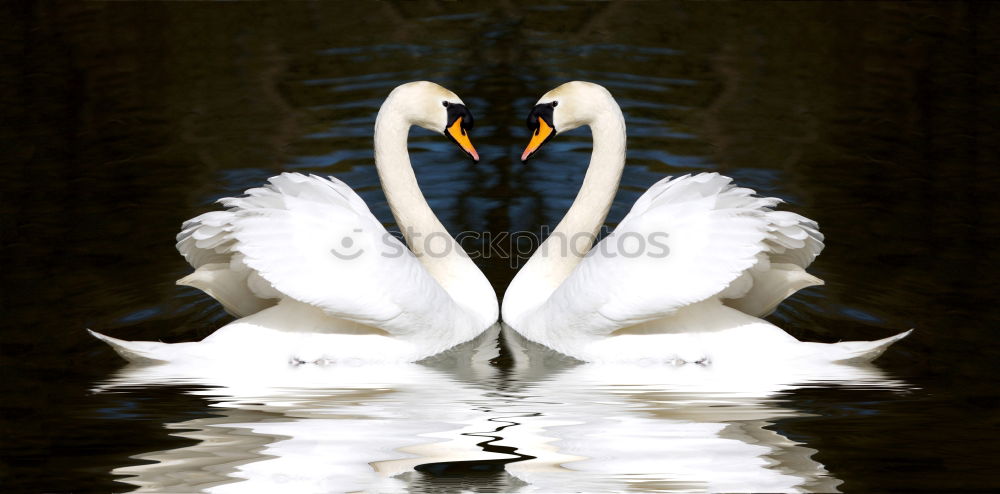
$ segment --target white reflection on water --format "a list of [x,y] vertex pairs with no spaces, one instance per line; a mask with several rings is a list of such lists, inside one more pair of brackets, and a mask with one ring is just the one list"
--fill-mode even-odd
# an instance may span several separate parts
[[[874,366],[799,363],[795,368],[769,366],[767,361],[752,369],[705,366],[572,365],[554,353],[505,330],[504,339],[515,359],[514,380],[524,403],[516,406],[543,412],[523,420],[518,438],[510,434],[509,440],[537,459],[507,465],[508,472],[539,490],[683,491],[834,492],[841,482],[812,458],[816,450],[794,442],[767,427],[779,419],[802,414],[782,406],[775,396],[805,386],[837,386],[907,390],[905,383],[890,378]],[[566,455],[582,458],[555,468]],[[548,452],[558,455],[550,460]]]
[[889,378],[876,368],[827,364],[806,368],[724,370],[717,367],[614,366],[578,364],[530,343],[504,329],[502,339],[513,364],[493,366],[499,327],[481,337],[425,365],[335,367],[297,366],[281,370],[186,368],[168,365],[127,367],[98,388],[102,390],[157,385],[197,385],[200,389],[188,392],[208,398],[218,416],[164,424],[174,435],[198,441],[190,446],[147,453],[134,457],[151,463],[118,467],[112,472],[143,491],[194,492],[254,492],[429,491],[441,488],[500,491],[835,491],[840,482],[812,457],[817,451],[768,429],[776,420],[801,414],[781,406],[773,396],[804,386],[837,386],[905,389],[904,383]]

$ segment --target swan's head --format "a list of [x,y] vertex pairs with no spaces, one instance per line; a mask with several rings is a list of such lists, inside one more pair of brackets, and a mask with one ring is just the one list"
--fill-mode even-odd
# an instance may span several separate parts
[[390,94],[383,106],[401,114],[408,123],[445,135],[456,144],[474,160],[478,161],[479,157],[468,135],[468,130],[473,129],[474,121],[472,115],[459,97],[451,91],[435,83],[427,81],[415,81],[398,86]]
[[592,124],[600,116],[610,111],[620,113],[617,104],[607,89],[597,84],[581,81],[572,81],[559,86],[542,96],[528,116],[527,125],[532,132],[531,139],[521,158],[523,162],[532,157],[539,148],[558,133],[569,131],[578,127]]

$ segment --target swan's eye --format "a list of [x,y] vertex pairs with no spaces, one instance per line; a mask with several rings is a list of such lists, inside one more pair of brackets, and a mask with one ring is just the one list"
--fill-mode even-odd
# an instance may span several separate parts
[[449,108],[449,102],[447,101],[443,101],[443,106],[447,108],[448,106]]
[[451,103],[445,102],[446,104],[448,114],[447,123],[449,128],[458,118],[462,118],[461,128],[466,129],[472,129],[474,124],[472,115],[465,106],[464,104],[458,103]]
[[554,101],[550,103],[553,108],[557,106],[558,105],[558,101]]
[[539,119],[544,120],[547,126],[554,128],[554,121],[553,114],[555,102],[538,104],[534,107],[529,115],[526,123],[528,128],[533,131],[539,128]]

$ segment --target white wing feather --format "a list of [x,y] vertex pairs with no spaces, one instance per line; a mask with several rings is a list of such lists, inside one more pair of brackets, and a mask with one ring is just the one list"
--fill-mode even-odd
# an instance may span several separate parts
[[230,273],[223,284],[230,294],[239,289],[245,307],[259,307],[246,300],[252,298],[262,300],[286,297],[314,306],[333,316],[380,328],[397,336],[406,336],[424,329],[462,324],[464,312],[403,244],[388,232],[370,212],[362,199],[349,186],[336,179],[285,173],[270,179],[266,186],[249,190],[243,197],[221,199],[226,211],[206,213],[188,222],[178,238],[178,249],[195,268],[219,270],[220,263],[228,264]]
[[822,249],[822,238],[814,222],[793,213],[771,211],[779,199],[755,197],[753,190],[732,186],[731,179],[713,172],[659,181],[638,199],[630,212],[613,232],[598,243],[536,313],[548,319],[546,326],[569,327],[596,335],[606,335],[618,329],[667,316],[679,309],[713,297],[729,298],[732,306],[743,300],[749,312],[769,311],[776,293],[783,293],[779,300],[789,295],[788,285],[796,280],[785,280],[779,273],[806,267]]

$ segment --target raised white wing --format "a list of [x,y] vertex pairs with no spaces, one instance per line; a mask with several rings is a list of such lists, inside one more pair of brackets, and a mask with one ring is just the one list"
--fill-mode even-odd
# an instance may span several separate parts
[[768,235],[765,240],[766,256],[760,256],[760,261],[727,288],[720,296],[726,304],[750,315],[763,317],[771,313],[782,301],[802,288],[823,284],[822,280],[804,271],[822,251],[824,235],[818,230],[816,222],[795,213],[783,211],[764,211],[768,225]]
[[429,327],[462,324],[465,314],[401,241],[386,231],[357,194],[340,180],[292,173],[285,173],[271,178],[266,186],[246,191],[246,196],[220,200],[227,210],[207,213],[187,222],[178,238],[178,249],[197,270],[191,277],[205,286],[204,290],[237,315],[271,305],[277,298],[286,297],[318,307],[330,315],[379,328],[398,336],[405,336]]
[[783,293],[778,302],[788,295],[788,281],[797,281],[799,272],[812,261],[822,248],[822,238],[814,222],[793,213],[771,211],[780,199],[755,197],[753,190],[732,186],[731,179],[713,172],[659,181],[639,198],[630,212],[613,232],[598,243],[536,313],[552,319],[550,324],[603,336],[621,328],[663,317],[679,309],[713,297],[729,299],[730,305],[746,304],[746,312],[769,311],[776,293]]

